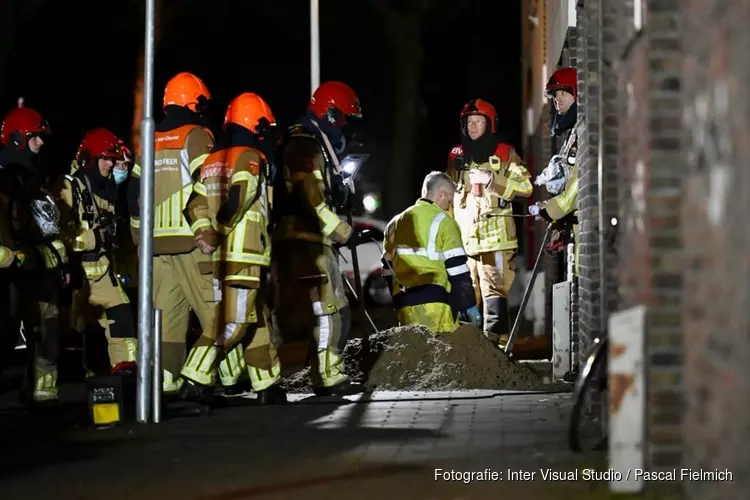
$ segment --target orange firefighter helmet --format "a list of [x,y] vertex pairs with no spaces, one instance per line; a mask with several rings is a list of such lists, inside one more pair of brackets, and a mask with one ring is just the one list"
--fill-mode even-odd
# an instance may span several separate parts
[[546,98],[553,98],[556,91],[559,90],[564,90],[571,94],[574,98],[577,97],[577,73],[575,68],[568,67],[558,69],[552,74],[545,87],[545,92],[544,94]]
[[486,119],[490,128],[490,132],[494,134],[498,129],[498,115],[493,105],[487,101],[478,98],[470,101],[464,106],[461,112],[460,117],[461,130],[463,135],[467,135],[467,117],[474,115],[484,116]]
[[114,162],[119,161],[124,159],[124,144],[116,135],[107,129],[103,128],[97,128],[87,132],[79,146],[75,159],[80,168],[88,168],[95,164],[99,158],[109,159]]
[[249,130],[255,134],[263,134],[269,127],[277,125],[275,119],[270,107],[261,97],[256,94],[250,92],[241,94],[232,100],[227,110],[224,121],[225,128],[229,124],[235,124],[243,127]]
[[206,112],[211,95],[207,87],[201,79],[191,73],[186,72],[182,72],[172,78],[165,87],[163,102],[163,108],[173,105],[186,107],[194,112],[202,113]]
[[39,112],[27,107],[18,107],[11,110],[5,117],[0,128],[0,142],[7,147],[11,147],[17,150],[22,150],[26,148],[28,143],[28,139],[36,135],[47,134],[51,134],[51,129],[49,125]]
[[309,103],[309,107],[316,116],[321,119],[326,119],[331,125],[342,126],[346,124],[346,118],[351,117],[362,118],[362,112],[358,96],[349,86],[341,82],[335,81],[330,81],[322,84],[316,89],[311,98]]

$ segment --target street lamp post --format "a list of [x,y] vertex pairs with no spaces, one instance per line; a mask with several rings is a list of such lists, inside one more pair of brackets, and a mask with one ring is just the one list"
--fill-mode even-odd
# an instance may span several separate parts
[[139,272],[138,291],[138,351],[137,420],[141,423],[148,423],[152,399],[160,396],[152,393],[153,361],[153,336],[154,316],[152,308],[153,207],[154,193],[154,139],[155,123],[152,115],[153,103],[153,89],[155,0],[146,0],[145,50],[144,65],[143,119],[141,127],[141,142],[142,152],[140,162],[141,171],[140,182]]
[[310,36],[311,84],[311,95],[318,87],[320,83],[320,46],[319,23],[319,0],[310,0]]

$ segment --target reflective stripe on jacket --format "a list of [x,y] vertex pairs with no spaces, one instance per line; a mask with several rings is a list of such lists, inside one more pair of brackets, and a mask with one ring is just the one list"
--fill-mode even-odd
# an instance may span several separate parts
[[[153,251],[154,255],[187,253],[195,248],[193,233],[183,215],[183,211],[193,190],[194,175],[213,146],[213,136],[208,129],[193,124],[182,126],[166,132],[156,132],[155,139],[154,166],[154,210],[153,217],[154,234]],[[134,241],[138,242],[140,223],[140,210],[134,210],[131,206],[131,231]],[[139,183],[141,173],[140,156],[133,167],[131,183]]]
[[293,129],[291,137],[283,152],[284,174],[286,193],[283,204],[280,210],[281,216],[275,227],[274,237],[281,239],[297,239],[326,244],[346,242],[352,233],[352,228],[340,218],[329,204],[330,200],[327,191],[332,185],[321,144],[318,139],[300,126]]
[[213,254],[213,270],[215,278],[254,287],[260,284],[260,267],[270,267],[271,247],[268,232],[270,220],[269,191],[265,178],[266,159],[258,150],[245,146],[232,146],[212,153],[205,158],[185,212],[186,220],[190,223],[191,231],[197,235],[205,231],[221,245]]
[[61,213],[62,239],[71,251],[81,255],[81,263],[87,279],[97,281],[107,274],[111,265],[109,258],[100,248],[101,242],[98,238],[96,230],[92,229],[95,215],[94,207],[90,206],[90,203],[96,203],[99,212],[107,212],[114,213],[114,205],[93,193],[90,193],[82,181],[72,175],[65,175],[56,189],[56,196]]
[[[529,197],[533,191],[529,173],[521,159],[508,144],[500,144],[493,155],[484,163],[469,162],[464,169],[457,168],[455,164],[456,158],[463,155],[463,149],[459,146],[453,149],[449,157],[448,172],[458,186],[454,200],[453,213],[461,229],[463,242],[468,255],[474,256],[482,253],[516,249],[518,245],[511,203],[516,196]],[[472,169],[489,170],[492,180],[485,186],[479,186],[479,195],[473,195],[468,172]]]
[[[389,260],[393,269],[392,290],[395,308],[437,302],[451,304],[451,277],[470,272],[465,260],[466,253],[462,245],[460,230],[455,220],[438,206],[428,200],[420,199],[414,205],[392,219],[387,226],[384,245],[385,259]],[[451,265],[450,258],[463,257],[458,265]]]

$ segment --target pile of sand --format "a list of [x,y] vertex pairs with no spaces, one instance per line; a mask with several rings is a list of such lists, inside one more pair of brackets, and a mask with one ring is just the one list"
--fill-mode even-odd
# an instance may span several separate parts
[[539,376],[524,365],[512,362],[475,328],[470,326],[463,326],[453,333],[436,335],[422,327],[398,327],[384,331],[372,337],[371,347],[377,354],[367,377],[366,385],[371,389],[424,391],[429,390],[485,389],[542,390],[543,382]]
[[[511,361],[475,328],[470,326],[463,326],[453,333],[436,335],[423,327],[408,326],[391,328],[370,336],[368,353],[363,357],[361,339],[350,340],[345,351],[347,371],[352,379],[364,383],[368,389],[422,391],[432,391],[466,389],[487,389],[540,390],[549,389],[538,375],[526,366]],[[312,392],[308,368],[284,378],[284,385],[289,392],[301,393]]]

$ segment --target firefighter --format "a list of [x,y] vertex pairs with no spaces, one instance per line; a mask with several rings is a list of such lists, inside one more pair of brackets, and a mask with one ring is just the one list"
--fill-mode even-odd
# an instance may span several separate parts
[[83,272],[79,280],[73,280],[80,288],[76,294],[76,304],[82,306],[78,309],[88,319],[96,320],[104,330],[107,340],[110,365],[115,368],[122,363],[132,363],[136,361],[137,338],[134,318],[130,302],[116,274],[117,223],[115,209],[118,198],[118,178],[122,183],[122,163],[125,158],[121,141],[108,129],[97,128],[87,132],[80,144],[70,174],[64,175],[54,191],[60,210],[64,241],[72,252],[71,260],[81,267],[75,271]]
[[512,202],[516,196],[529,197],[532,191],[530,176],[523,162],[512,146],[501,142],[496,135],[498,131],[498,116],[494,107],[487,100],[475,99],[465,105],[460,115],[461,137],[462,143],[450,152],[447,172],[457,184],[454,208],[455,217],[461,230],[473,282],[478,294],[477,301],[483,304],[485,334],[502,348],[507,341],[510,330],[508,297],[515,275],[513,260],[517,252],[516,224],[513,218]]
[[278,282],[274,321],[287,342],[291,336],[305,338],[312,332],[314,353],[311,357],[313,386],[317,395],[340,395],[360,393],[363,387],[350,381],[344,370],[343,350],[351,327],[351,313],[334,245],[355,245],[362,242],[359,234],[336,214],[335,207],[346,206],[348,193],[338,170],[338,164],[346,149],[346,128],[351,119],[361,117],[361,109],[357,94],[343,82],[322,83],[310,99],[306,115],[290,129],[282,155],[283,171],[277,177],[274,192],[274,267]]
[[424,179],[421,198],[413,205],[390,221],[385,231],[383,273],[392,291],[394,305],[401,325],[424,325],[436,333],[453,332],[458,326],[459,314],[477,327],[481,327],[482,318],[478,309],[466,253],[463,246],[460,228],[448,212],[455,196],[455,184],[446,173],[432,172]]
[[[262,404],[284,403],[287,399],[279,385],[281,369],[277,351],[271,340],[269,300],[270,285],[271,241],[268,233],[271,215],[269,193],[270,169],[276,148],[275,133],[276,121],[268,104],[256,94],[242,93],[231,102],[225,115],[223,136],[201,167],[199,177],[184,214],[194,231],[196,243],[204,253],[213,255],[214,269],[214,287],[221,296],[221,304],[217,317],[221,324],[201,336],[188,354],[182,373],[188,384],[197,385],[206,398],[210,398],[211,386],[215,383],[217,359],[249,335],[250,341],[244,353],[252,386]],[[226,377],[233,374],[219,374]]]
[[[208,127],[208,111],[211,95],[205,84],[195,75],[183,72],[176,75],[166,84],[163,101],[164,119],[156,126],[154,164],[153,307],[162,310],[162,340],[163,387],[165,394],[177,394],[181,386],[180,372],[185,359],[186,339],[189,327],[190,311],[194,311],[204,331],[212,327],[216,305],[212,284],[211,257],[202,253],[196,246],[193,233],[183,214],[198,168],[213,146],[214,138]],[[128,202],[133,240],[137,246],[140,223],[140,158],[136,158],[128,191]]]
[[[30,352],[32,369],[26,379],[26,386],[22,392],[22,399],[30,403],[57,402],[57,366],[61,328],[59,298],[62,290],[68,285],[70,277],[67,267],[67,255],[64,244],[60,239],[59,212],[46,186],[46,176],[39,164],[38,154],[44,142],[44,137],[51,133],[51,129],[40,113],[30,108],[19,107],[7,113],[0,130],[0,141],[3,145],[0,174],[0,213],[10,215],[10,224],[5,227],[9,234],[3,236],[3,244],[16,252],[16,266],[10,277],[14,289],[20,301],[18,313],[31,346]],[[27,386],[33,379],[33,388]]]
[[552,135],[562,140],[562,146],[558,154],[552,157],[547,167],[535,180],[536,185],[545,185],[548,192],[554,195],[551,199],[529,206],[529,213],[546,222],[559,222],[562,228],[553,232],[551,248],[564,248],[567,237],[572,230],[575,243],[574,250],[575,273],[578,274],[578,228],[577,217],[578,175],[576,159],[577,145],[577,136],[575,128],[577,120],[577,74],[574,68],[559,68],[550,78],[545,87],[545,98],[553,100],[554,116],[550,126]]

